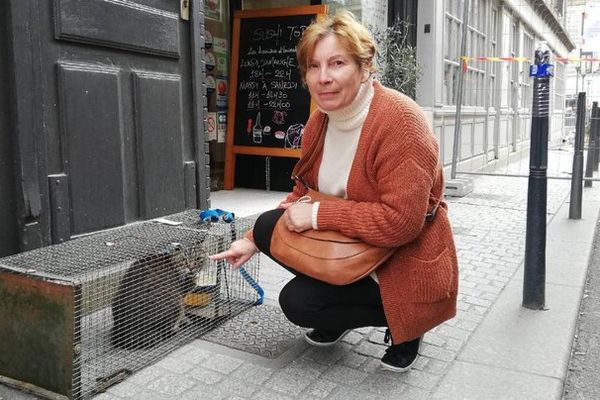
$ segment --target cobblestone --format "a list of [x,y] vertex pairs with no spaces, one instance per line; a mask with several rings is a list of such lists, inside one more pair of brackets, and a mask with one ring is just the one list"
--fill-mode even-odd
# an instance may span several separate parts
[[140,385],[144,385],[151,381],[155,380],[162,376],[166,372],[161,369],[154,366],[151,366],[140,371],[136,373],[132,376],[128,378],[126,382]]
[[334,382],[322,379],[308,387],[305,393],[308,397],[323,399],[330,395],[338,386],[338,384]]
[[193,379],[177,374],[172,373],[168,373],[162,375],[156,379],[147,383],[145,386],[148,389],[161,394],[171,396],[178,395],[197,384]]
[[456,318],[456,327],[461,329],[466,330],[471,332],[475,330],[477,326],[477,323],[467,320],[459,318]]
[[150,390],[145,390],[136,395],[140,397],[133,397],[136,398],[147,400],[170,400],[174,397],[173,396],[172,394],[166,394],[160,393]]
[[377,394],[382,396],[386,396],[391,399],[401,398],[403,393],[406,389],[406,384],[404,383],[406,380],[404,373],[400,378],[398,374],[385,372],[386,373],[371,374],[361,383],[360,388],[361,390],[365,390],[371,393]]
[[274,374],[270,379],[266,381],[264,386],[272,390],[296,396],[315,381],[316,377],[312,377],[300,376],[283,371]]
[[362,355],[355,352],[349,352],[348,354],[344,355],[340,361],[342,365],[352,368],[358,368],[363,364],[365,363],[368,358],[368,357]]
[[234,371],[230,376],[260,385],[270,377],[273,372],[271,369],[266,368],[249,363],[245,363]]
[[424,344],[421,351],[424,356],[430,357],[439,360],[443,361],[450,362],[454,360],[456,356],[455,352],[438,347]]
[[475,296],[473,297],[479,296],[482,292],[481,290],[472,288],[465,287],[465,285],[461,285],[459,288],[459,293],[462,295]]
[[368,341],[375,344],[383,344],[384,342],[385,335],[385,331],[374,330],[368,337]]
[[[199,383],[194,386],[183,393],[177,399],[186,400],[218,400],[227,399],[231,397],[231,393],[224,387],[207,385],[203,383]],[[135,400],[140,399],[145,399],[145,397],[134,397]]]
[[446,325],[441,325],[437,331],[440,336],[446,336],[447,340],[452,338],[461,340],[466,341],[470,334],[470,332],[456,327],[450,327]]
[[423,369],[424,371],[432,374],[441,375],[445,374],[449,368],[451,364],[448,362],[443,361],[434,359],[430,358],[432,359],[428,359],[428,361]]
[[349,382],[353,384],[359,383],[368,375],[365,372],[350,368],[340,365],[336,365],[329,369],[323,374],[323,378],[332,381],[348,385]]
[[242,361],[228,356],[219,354],[216,354],[202,362],[201,365],[212,370],[226,374],[230,373],[241,365]]
[[246,381],[232,377],[228,377],[222,382],[222,386],[227,388],[228,391],[234,395],[239,396],[250,398],[254,398],[253,393],[259,390],[259,387],[253,384],[250,384]]
[[368,342],[362,342],[354,349],[357,353],[377,358],[381,358],[385,352],[385,346],[380,345]]
[[424,339],[424,343],[428,343],[428,344],[440,347],[444,345],[445,344],[445,340],[437,331],[435,332],[429,332],[425,334]]
[[474,288],[476,287],[476,283],[470,281],[466,279],[462,279],[460,283],[460,287],[459,289],[463,287],[470,288]]
[[426,365],[429,363],[430,359],[426,357],[420,356],[419,356],[413,366],[414,369],[421,370],[421,371],[425,370]]
[[497,293],[484,292],[478,296],[480,297],[480,298],[485,300],[489,300],[491,302],[495,301],[497,299],[498,295]]
[[208,385],[212,385],[221,381],[222,381],[225,375],[215,371],[207,369],[201,368],[196,368],[188,372],[187,376],[188,376],[196,380]]
[[414,369],[412,369],[406,373],[407,375],[406,384],[417,387],[428,390],[432,390],[437,384],[441,378],[441,376],[432,374]]
[[363,335],[355,331],[353,331],[349,333],[342,339],[343,342],[348,343],[353,345],[358,343],[359,342],[363,339]]
[[467,339],[452,338],[447,338],[447,339],[446,343],[444,347],[449,350],[454,352],[458,352],[464,345],[466,343]]
[[430,391],[421,389],[417,387],[413,387],[409,386],[402,394],[402,398],[413,400],[427,400],[431,399],[431,393]]
[[168,357],[169,360],[173,360],[180,361],[184,363],[188,363],[196,365],[207,359],[211,356],[211,353],[197,347],[192,343],[187,345],[186,345],[172,353]]
[[[94,397],[94,400],[122,400],[122,398],[118,397],[117,396],[112,394],[109,392],[105,393],[102,393]],[[0,397],[0,399],[4,399],[2,398]]]
[[118,385],[109,388],[106,392],[110,395],[120,397],[133,397],[143,390],[141,386],[134,384],[128,381],[125,381]]
[[314,361],[309,358],[299,358],[299,359],[292,361],[289,365],[285,366],[282,370],[290,374],[294,374],[310,376],[315,377],[321,374],[328,369],[328,365],[321,364]]
[[175,373],[183,374],[194,368],[194,365],[186,361],[180,360],[176,358],[172,357],[168,357],[155,364],[156,367],[160,367]]
[[262,390],[260,391],[255,393],[255,399],[276,400],[292,400],[295,398],[293,397],[287,396],[281,393],[265,391],[266,390]]
[[386,399],[386,397],[374,394],[367,391],[357,390],[353,388],[345,387],[341,387],[334,392],[330,398],[332,400],[382,400]]
[[483,285],[478,285],[477,288],[484,292],[492,294],[497,295],[501,292],[502,289],[499,287],[494,286],[489,284],[481,284]]
[[351,347],[348,343],[338,343],[334,346],[325,348],[320,348],[316,347],[311,349],[306,353],[306,357],[323,364],[330,365],[335,363],[342,358],[345,354]]

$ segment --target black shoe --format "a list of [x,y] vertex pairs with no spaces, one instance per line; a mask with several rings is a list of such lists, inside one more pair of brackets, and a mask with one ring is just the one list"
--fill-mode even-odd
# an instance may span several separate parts
[[341,331],[337,330],[334,331],[330,330],[322,330],[314,329],[304,334],[305,341],[314,346],[318,346],[323,347],[334,345],[338,342],[351,331],[350,329]]
[[[422,336],[412,340],[396,345],[389,346],[386,350],[386,354],[382,357],[381,362],[382,368],[388,370],[395,372],[403,372],[409,370],[415,363],[417,361],[423,337]],[[386,332],[386,339],[389,338],[389,329]]]

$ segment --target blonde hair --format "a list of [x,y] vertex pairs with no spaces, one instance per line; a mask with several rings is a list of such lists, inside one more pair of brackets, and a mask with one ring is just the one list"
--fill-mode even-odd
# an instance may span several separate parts
[[299,67],[301,72],[302,78],[304,80],[310,59],[318,42],[327,36],[331,35],[335,35],[339,43],[348,53],[360,67],[371,73],[375,72],[374,57],[376,53],[376,45],[372,35],[365,26],[358,22],[352,13],[343,9],[333,16],[329,15],[320,17],[314,22],[306,28],[301,39],[297,45],[296,52]]

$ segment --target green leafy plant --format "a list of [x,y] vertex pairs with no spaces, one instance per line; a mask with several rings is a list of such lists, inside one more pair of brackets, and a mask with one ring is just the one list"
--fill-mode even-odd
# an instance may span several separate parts
[[375,27],[370,27],[378,46],[378,52],[376,58],[379,69],[377,76],[383,85],[397,90],[409,96],[414,99],[416,95],[416,87],[422,75],[422,71],[416,57],[416,48],[411,45],[408,39],[408,35],[410,26],[408,22],[396,18],[392,26],[382,29]]

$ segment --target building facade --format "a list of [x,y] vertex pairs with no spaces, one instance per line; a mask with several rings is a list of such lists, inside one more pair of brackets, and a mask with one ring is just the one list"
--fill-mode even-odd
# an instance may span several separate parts
[[594,101],[600,101],[600,0],[567,0],[567,6],[565,26],[576,47],[571,52],[569,56],[572,61],[566,66],[566,83],[567,111],[574,113],[576,105],[577,92],[586,92],[586,100],[588,109]]
[[[564,5],[562,1],[535,2],[524,0],[497,1],[493,0],[470,0],[466,54],[460,54],[460,39],[462,30],[464,2],[457,0],[435,0],[429,2],[419,1],[417,50],[419,60],[425,71],[417,92],[417,102],[424,108],[431,118],[435,133],[440,142],[444,165],[451,163],[456,116],[456,107],[459,74],[464,73],[464,86],[461,119],[461,136],[458,159],[460,171],[478,171],[494,165],[497,160],[520,156],[528,147],[531,116],[532,80],[528,74],[536,50],[543,41],[551,51],[555,74],[551,82],[551,106],[550,141],[559,141],[563,130],[565,63],[555,61],[557,57],[567,57],[573,46],[563,27]],[[466,70],[461,69],[460,61],[462,56],[468,56]]]

